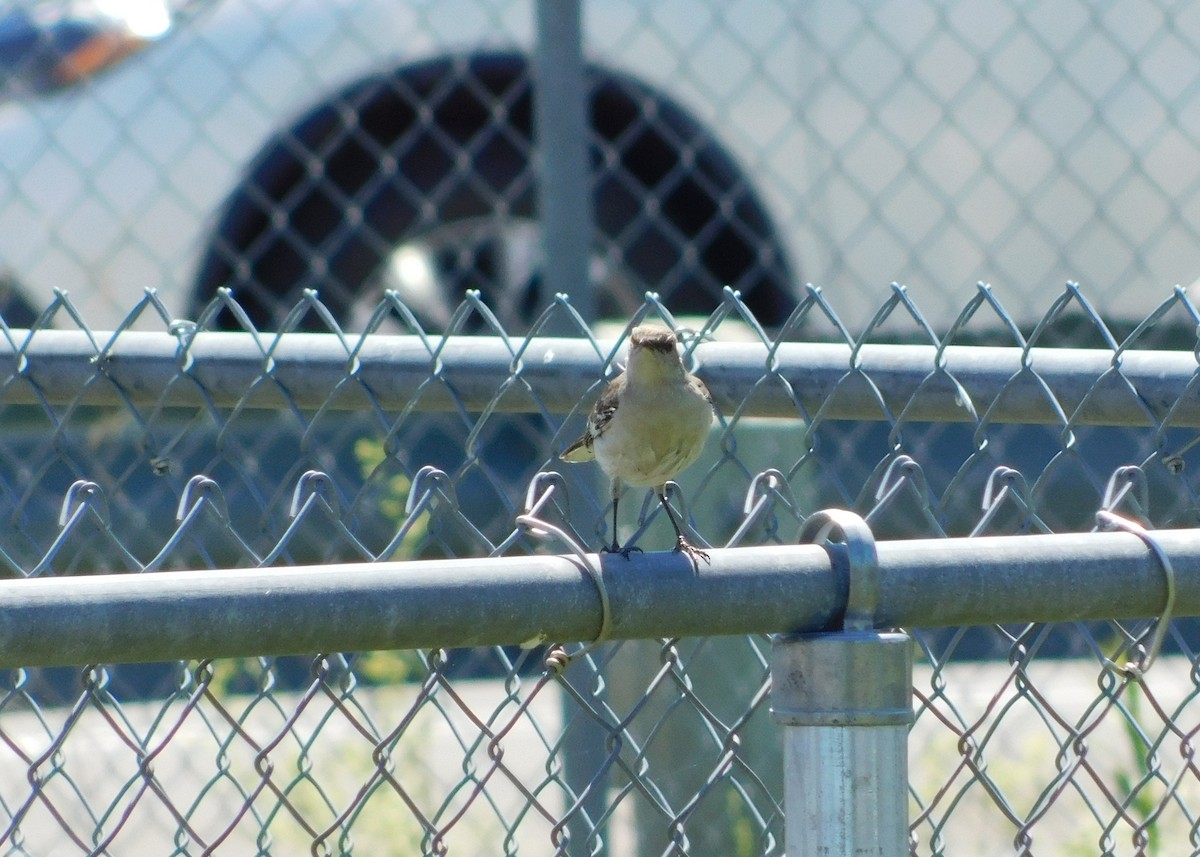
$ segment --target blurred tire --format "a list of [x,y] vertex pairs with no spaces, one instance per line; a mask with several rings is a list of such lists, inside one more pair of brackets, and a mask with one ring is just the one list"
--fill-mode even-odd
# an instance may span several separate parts
[[[423,323],[437,330],[468,288],[479,288],[503,322],[518,329],[533,313],[535,271],[514,272],[512,241],[527,240],[536,215],[532,142],[532,75],[529,59],[518,54],[502,53],[430,60],[359,80],[312,110],[266,144],[226,203],[197,272],[194,308],[206,305],[220,286],[229,286],[256,326],[274,329],[307,288],[314,288],[339,319],[349,319],[355,304],[376,303],[382,287],[398,287]],[[596,240],[594,272],[602,317],[621,317],[640,304],[645,290],[656,289],[675,313],[706,313],[719,303],[723,286],[736,287],[763,324],[780,324],[796,304],[792,275],[765,208],[733,160],[703,127],[676,104],[627,76],[593,67],[588,70]],[[424,248],[437,294],[431,296],[388,277],[389,263],[404,246]],[[231,327],[235,321],[226,311],[218,324]]]

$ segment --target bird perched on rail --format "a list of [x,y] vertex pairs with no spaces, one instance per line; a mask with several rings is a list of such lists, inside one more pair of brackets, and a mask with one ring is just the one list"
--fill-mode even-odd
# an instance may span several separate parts
[[596,460],[610,479],[613,508],[613,542],[606,550],[628,557],[630,552],[642,550],[632,546],[619,547],[617,536],[617,510],[622,486],[653,487],[676,533],[676,551],[685,553],[693,562],[710,559],[704,551],[687,541],[665,497],[665,484],[697,460],[702,451],[714,417],[711,396],[701,380],[686,370],[678,351],[676,334],[662,327],[643,325],[632,330],[626,369],[606,385],[589,416],[585,434],[565,449],[559,458],[570,463]]

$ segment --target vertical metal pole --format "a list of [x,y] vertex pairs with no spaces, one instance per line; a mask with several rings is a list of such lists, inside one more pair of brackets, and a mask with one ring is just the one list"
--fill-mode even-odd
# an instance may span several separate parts
[[[542,252],[539,310],[549,305],[555,294],[564,293],[584,321],[595,322],[597,303],[589,272],[593,233],[592,192],[588,158],[588,94],[585,85],[582,43],[581,0],[537,0],[534,95],[535,160],[538,180],[537,193]],[[577,815],[570,821],[571,854],[606,855],[608,847],[587,839],[608,806],[607,776],[597,776],[606,763],[608,734],[580,710],[569,693],[563,693],[563,722],[570,724],[562,746],[563,779],[575,795],[584,795]],[[603,684],[587,671],[586,663],[573,666],[564,676],[586,700]],[[579,333],[561,313],[540,331],[546,335],[575,335]],[[583,479],[595,480],[595,476],[566,474],[572,489]]]
[[778,638],[774,646],[772,664],[772,714],[784,731],[784,760],[786,851],[789,855],[869,855],[873,857],[905,857],[908,852],[907,736],[911,719],[912,641],[905,633],[868,631],[846,632]]
[[538,200],[544,260],[539,306],[546,306],[555,293],[565,293],[584,320],[592,321],[596,314],[596,299],[588,274],[593,234],[592,191],[588,157],[588,94],[585,85],[582,45],[581,0],[537,0],[537,38],[535,58],[534,114],[538,172]]

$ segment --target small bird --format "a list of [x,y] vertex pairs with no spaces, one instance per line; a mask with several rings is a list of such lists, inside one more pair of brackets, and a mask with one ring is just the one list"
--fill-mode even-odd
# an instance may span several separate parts
[[617,538],[617,507],[622,486],[653,487],[670,520],[677,538],[675,550],[689,556],[694,564],[698,559],[709,560],[709,555],[686,539],[665,497],[665,484],[697,460],[702,451],[714,417],[711,395],[701,380],[686,370],[678,351],[676,334],[662,327],[643,325],[632,330],[626,370],[606,385],[589,416],[585,433],[562,452],[560,459],[569,462],[597,461],[610,480],[613,509],[613,543],[606,550],[628,558],[629,552],[642,550],[632,546],[620,547]]

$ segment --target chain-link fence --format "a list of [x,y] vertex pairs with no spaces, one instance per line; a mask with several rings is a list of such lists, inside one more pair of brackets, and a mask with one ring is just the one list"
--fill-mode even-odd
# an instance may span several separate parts
[[[0,8],[0,570],[0,854],[783,854],[785,770],[771,716],[771,631],[840,627],[844,591],[795,588],[839,576],[783,574],[809,556],[793,544],[818,509],[855,509],[883,544],[929,538],[921,557],[970,556],[938,605],[904,611],[928,584],[884,591],[879,614],[918,628],[908,791],[912,854],[1198,854],[1197,666],[1191,562],[1137,564],[1164,541],[1050,543],[1075,559],[1063,578],[1035,561],[1041,541],[960,539],[1091,532],[1100,509],[1163,531],[1197,524],[1197,271],[1197,14],[1166,3],[650,3],[591,0],[582,6],[583,151],[590,187],[560,187],[570,127],[547,126],[548,82],[571,103],[548,62],[545,11],[571,3],[207,0],[85,3],[15,0]],[[554,455],[576,436],[599,385],[618,369],[627,320],[636,315],[692,331],[684,348],[714,392],[720,419],[704,454],[670,497],[714,561],[680,580],[664,514],[627,491],[621,532],[649,554],[574,581],[549,554],[573,556],[611,541],[608,491],[588,467],[563,469]],[[538,212],[569,213],[565,237],[584,235],[578,292],[552,269],[564,250]],[[1169,635],[1122,617],[1163,612],[1163,575],[1178,591]],[[984,556],[1012,558],[1015,578],[980,579]],[[564,661],[553,642],[612,636]],[[624,590],[620,570],[645,574]]]
[[[963,610],[954,585],[920,630],[909,763],[912,853],[1180,853],[1192,849],[1199,796],[1190,743],[1196,724],[1195,624],[1178,618],[1145,676],[1113,665],[1144,656],[1152,625],[1116,620],[1161,610],[1160,569],[1128,553],[1083,553],[1066,585],[1031,570],[1039,533],[1092,531],[1098,508],[1162,529],[1195,524],[1196,308],[1178,291],[1128,334],[1114,334],[1073,288],[1022,334],[991,290],[980,289],[953,328],[936,336],[903,289],[895,289],[864,332],[852,335],[816,290],[781,328],[765,330],[731,291],[714,315],[692,321],[687,353],[713,391],[720,418],[702,461],[682,476],[672,499],[705,544],[763,550],[718,552],[695,572],[673,553],[665,515],[629,491],[620,526],[649,553],[606,569],[615,638],[679,635],[601,643],[561,667],[536,626],[598,634],[594,583],[546,555],[609,542],[607,489],[587,467],[564,469],[553,457],[578,431],[601,380],[620,366],[623,336],[595,338],[564,301],[552,305],[529,336],[506,332],[476,294],[457,309],[447,334],[427,333],[393,294],[367,325],[406,333],[345,335],[315,296],[296,308],[294,329],[328,323],[330,332],[236,333],[209,329],[238,306],[222,297],[193,323],[174,321],[151,294],[117,333],[92,331],[66,299],[49,308],[33,331],[6,328],[0,349],[5,437],[0,465],[1,561],[12,579],[3,593],[2,799],[4,854],[223,853],[782,854],[784,820],[779,730],[768,715],[770,639],[733,630],[837,622],[838,586],[819,597],[791,571],[807,562],[794,546],[803,522],[825,506],[856,509],[881,539],[1011,536],[981,543],[980,558],[1014,549],[1019,609],[999,597]],[[1192,566],[1177,559],[1180,616],[1192,613]],[[1074,339],[1089,330],[1093,349],[1044,347],[1067,330]],[[636,317],[681,326],[659,302],[648,301]],[[691,585],[713,587],[709,612],[682,598]],[[932,566],[961,550],[958,539],[923,554]],[[342,640],[355,653],[294,656]],[[577,336],[546,339],[539,329],[573,324]],[[967,596],[987,584],[962,572]],[[434,648],[390,650],[410,639]]]
[[[1194,126],[1200,23],[1189,8],[1156,2],[1030,4],[897,0],[887,3],[655,3],[592,0],[582,6],[594,229],[590,266],[604,315],[625,318],[652,288],[677,310],[710,311],[726,284],[738,288],[761,320],[779,322],[797,301],[796,282],[819,283],[848,322],[866,323],[881,284],[908,282],[931,320],[944,328],[977,280],[1004,284],[1012,316],[1032,322],[1060,282],[1080,281],[1109,316],[1132,320],[1145,312],[1139,296],[1193,281],[1200,269],[1196,226],[1198,135]],[[272,327],[309,286],[320,287],[328,306],[354,329],[387,287],[397,289],[427,324],[443,326],[467,288],[478,288],[509,330],[528,323],[540,262],[534,104],[535,4],[528,2],[173,0],[97,4],[11,0],[0,56],[5,101],[0,131],[0,251],[11,312],[45,306],[55,288],[68,288],[93,326],[115,327],[143,287],[155,287],[173,314],[190,316],[222,286],[233,287],[247,313]]]

